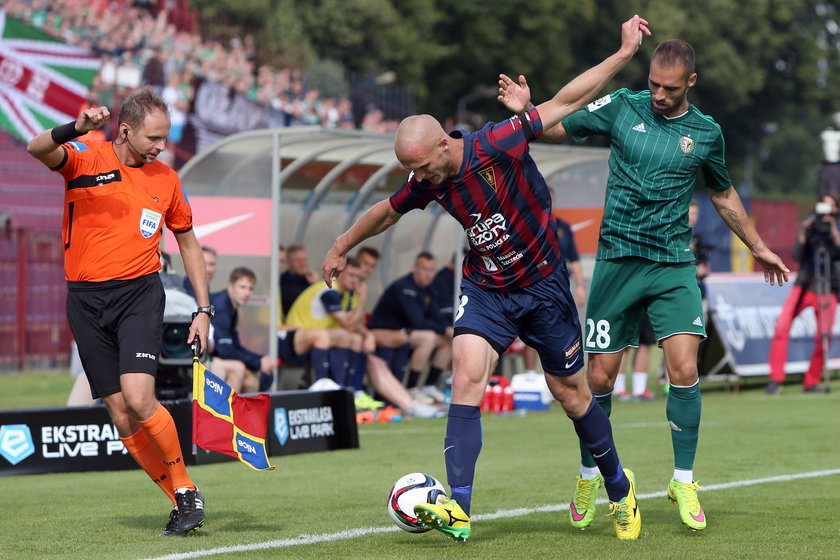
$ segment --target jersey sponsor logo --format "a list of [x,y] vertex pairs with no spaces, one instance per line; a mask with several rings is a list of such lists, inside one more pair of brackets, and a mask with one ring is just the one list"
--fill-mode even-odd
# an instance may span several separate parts
[[71,190],[79,188],[87,188],[101,186],[111,183],[121,181],[121,175],[119,169],[113,169],[115,170],[105,171],[95,175],[81,175],[67,182],[67,190]]
[[646,129],[644,124],[643,122],[636,125],[631,129],[634,131],[640,132],[642,133],[646,133]]
[[690,154],[694,149],[695,143],[693,139],[686,136],[682,136],[679,141],[679,146],[682,152],[686,154]]
[[495,177],[494,169],[492,166],[480,170],[476,173],[492,188],[495,193],[497,189]]
[[467,235],[471,245],[480,251],[485,252],[489,249],[483,246],[494,241],[506,236],[506,218],[501,213],[497,213],[490,217],[482,220],[480,214],[471,214],[471,216],[478,216],[475,224],[466,230]]
[[494,272],[499,270],[495,263],[492,259],[488,257],[483,256],[481,257],[484,262],[486,270],[490,272]]
[[144,238],[149,238],[156,233],[161,222],[162,214],[145,208],[142,210],[139,227],[141,233]]
[[609,94],[596,100],[587,105],[588,112],[594,112],[611,102],[611,97]]

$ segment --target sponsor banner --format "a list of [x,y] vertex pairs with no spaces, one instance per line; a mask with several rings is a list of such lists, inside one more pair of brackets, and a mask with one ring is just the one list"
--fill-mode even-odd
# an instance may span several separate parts
[[[763,274],[734,275],[724,274],[710,275],[706,282],[710,315],[709,340],[700,347],[701,373],[734,373],[744,376],[769,374],[768,356],[777,318],[793,284],[789,283],[784,286],[771,286],[764,281]],[[786,373],[802,373],[807,370],[814,343],[817,327],[813,308],[808,308],[796,318],[791,326]],[[835,369],[840,367],[840,342],[830,345],[828,368]],[[840,313],[837,313],[832,329],[832,337],[834,341],[840,340]]]
[[[136,469],[138,465],[126,451],[104,405],[87,408],[61,408],[0,411],[0,476],[7,475]],[[267,437],[268,454],[272,456],[360,447],[352,394],[345,390],[316,392],[300,391],[272,394]],[[237,460],[218,453],[200,451],[195,457],[191,451],[192,399],[164,402],[171,413],[178,429],[185,461],[187,465]]]
[[6,411],[0,412],[0,475],[99,470],[116,470],[137,468],[135,461],[126,451],[105,407],[98,406],[89,408],[72,408]]
[[[190,205],[193,215],[193,231],[202,245],[212,246],[221,255],[254,256],[269,256],[271,252],[271,198],[263,198],[190,196]],[[177,247],[177,243],[173,233],[167,228],[164,233],[166,248]]]

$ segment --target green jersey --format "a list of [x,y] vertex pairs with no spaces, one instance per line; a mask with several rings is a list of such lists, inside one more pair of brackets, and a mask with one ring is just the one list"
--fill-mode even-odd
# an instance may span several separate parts
[[578,141],[589,135],[603,135],[611,138],[610,171],[596,260],[635,256],[658,262],[686,262],[694,259],[691,229],[688,224],[688,211],[695,184],[698,167],[703,171],[707,187],[719,191],[727,190],[731,184],[724,157],[724,139],[719,125],[692,105],[684,115],[668,119],[652,110],[650,91],[635,92],[622,88],[595,101],[562,121],[565,130],[573,140]]

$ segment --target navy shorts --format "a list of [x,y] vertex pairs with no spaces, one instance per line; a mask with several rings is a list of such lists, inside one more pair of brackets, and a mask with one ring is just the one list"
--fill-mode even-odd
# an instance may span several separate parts
[[83,367],[90,384],[92,397],[98,398],[120,392],[120,375],[124,373],[146,373],[155,376],[161,347],[165,296],[159,274],[153,273],[136,279],[99,282],[68,282],[67,317],[78,348]]
[[546,373],[562,376],[573,374],[582,368],[584,360],[581,339],[581,328],[575,303],[570,291],[568,277],[564,267],[559,265],[553,274],[526,288],[509,291],[485,291],[466,279],[462,281],[460,303],[455,315],[454,334],[473,334],[483,337],[501,356],[517,336],[538,351],[543,368]]
[[309,352],[302,356],[296,355],[294,348],[294,341],[296,330],[278,330],[278,357],[285,365],[303,365],[307,361]]

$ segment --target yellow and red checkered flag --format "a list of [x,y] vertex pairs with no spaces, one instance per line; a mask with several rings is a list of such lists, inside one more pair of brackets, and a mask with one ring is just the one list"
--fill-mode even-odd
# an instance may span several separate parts
[[256,470],[272,470],[276,468],[269,464],[265,440],[267,431],[270,406],[270,397],[266,394],[250,397],[239,396],[231,387],[205,367],[195,356],[193,362],[193,421],[192,440],[193,444],[207,450],[218,452],[237,458]]

